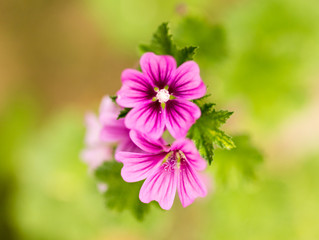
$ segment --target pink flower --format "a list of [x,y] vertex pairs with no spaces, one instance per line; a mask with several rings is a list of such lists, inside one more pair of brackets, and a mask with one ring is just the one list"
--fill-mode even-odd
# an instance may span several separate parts
[[116,159],[124,164],[121,173],[124,180],[128,182],[134,182],[146,179],[142,186],[139,196],[140,200],[145,203],[149,203],[153,200],[157,201],[163,209],[169,210],[172,206],[175,196],[177,190],[181,202],[184,208],[189,205],[198,197],[204,197],[208,193],[201,177],[197,172],[206,169],[206,164],[205,160],[201,158],[193,142],[187,139],[180,139],[174,142],[171,146],[167,146],[162,139],[157,140],[153,140],[145,135],[133,130],[130,133],[131,138],[135,144],[145,151],[145,153],[117,152]]
[[95,170],[98,167],[105,161],[111,160],[112,158],[112,148],[104,142],[100,140],[100,135],[101,125],[96,115],[92,113],[88,113],[85,118],[85,121],[87,130],[86,134],[85,139],[86,148],[81,152],[81,157],[85,163],[87,163],[91,171]]
[[85,118],[85,121],[87,130],[86,134],[85,139],[86,148],[81,152],[81,159],[88,164],[91,171],[96,169],[98,167],[105,161],[111,160],[113,158],[112,151],[112,144],[118,143],[117,151],[121,151],[142,152],[131,140],[129,136],[129,130],[125,127],[123,119],[117,120],[117,117],[120,111],[120,108],[116,106],[108,96],[105,96],[102,100],[99,111],[100,113],[99,119],[94,113],[88,113]]
[[159,56],[152,53],[145,53],[140,60],[141,72],[131,69],[127,69],[123,71],[121,76],[123,85],[117,94],[117,102],[121,107],[133,108],[127,115],[125,119],[125,125],[130,129],[134,129],[146,133],[152,137],[157,139],[161,137],[166,127],[174,138],[184,138],[188,130],[195,121],[200,117],[201,113],[197,105],[188,100],[200,98],[205,95],[206,88],[200,77],[200,71],[198,65],[193,61],[187,61],[176,69],[176,62],[174,58],[170,56]]
[[121,109],[107,96],[103,98],[100,108],[100,114],[99,119],[102,126],[100,132],[100,137],[101,141],[106,142],[111,144],[118,143],[118,147],[117,147],[116,151],[141,152],[141,150],[130,140],[129,133],[130,130],[126,127],[124,123],[124,119],[117,119]]

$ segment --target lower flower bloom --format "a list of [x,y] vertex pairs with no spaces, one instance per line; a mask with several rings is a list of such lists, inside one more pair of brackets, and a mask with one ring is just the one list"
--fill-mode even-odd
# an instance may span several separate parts
[[148,203],[154,200],[158,202],[162,209],[168,210],[172,207],[177,190],[181,202],[184,207],[188,206],[198,197],[203,197],[207,195],[207,190],[202,178],[198,172],[206,169],[206,161],[201,157],[192,141],[188,139],[181,139],[177,140],[169,147],[162,139],[156,140],[149,138],[145,135],[136,131],[132,130],[130,136],[133,142],[144,151],[144,153],[118,152],[115,157],[116,159],[124,164],[121,173],[124,180],[128,182],[137,182],[146,179],[141,188],[139,196],[141,202]]

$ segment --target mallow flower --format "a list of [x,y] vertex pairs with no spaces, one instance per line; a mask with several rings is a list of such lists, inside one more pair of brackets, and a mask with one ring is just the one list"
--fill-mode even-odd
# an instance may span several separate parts
[[100,112],[99,119],[101,126],[100,137],[101,141],[112,144],[117,143],[118,145],[116,151],[142,152],[131,140],[129,136],[129,132],[130,130],[126,127],[124,123],[124,119],[117,119],[121,109],[115,104],[109,96],[105,96],[102,101],[100,108]]
[[87,163],[91,171],[94,170],[101,165],[105,161],[110,161],[113,157],[113,153],[112,149],[114,144],[118,144],[117,151],[121,151],[142,152],[131,140],[129,136],[129,130],[125,127],[123,119],[117,120],[117,117],[121,109],[113,103],[109,96],[105,96],[102,100],[100,106],[99,112],[99,116],[97,116],[93,113],[86,114],[85,119],[86,130],[85,143],[86,147],[81,153],[81,157],[85,163]]
[[206,161],[200,155],[192,141],[188,139],[180,139],[175,141],[172,145],[168,145],[161,139],[155,140],[139,132],[132,130],[130,136],[133,142],[144,151],[144,153],[118,152],[115,157],[119,161],[124,165],[121,171],[122,178],[127,182],[137,182],[146,179],[143,184],[140,190],[139,197],[142,202],[147,203],[156,200],[163,209],[168,210],[172,207],[177,189],[177,191],[181,202],[184,208],[189,205],[198,197],[204,197],[207,193],[207,189],[203,182],[202,176],[197,172],[206,169]]
[[104,161],[112,160],[112,147],[105,143],[106,142],[101,141],[100,137],[101,125],[97,116],[93,113],[88,113],[85,117],[85,123],[87,131],[86,130],[85,143],[86,147],[81,153],[81,157],[86,164],[88,165],[90,170],[92,171],[99,167]]
[[140,60],[140,65],[142,72],[132,69],[127,69],[123,71],[121,77],[123,85],[117,94],[117,102],[121,107],[132,108],[125,118],[125,124],[128,128],[141,131],[156,139],[161,137],[166,128],[175,139],[184,138],[192,124],[200,117],[201,113],[199,107],[189,100],[197,99],[203,97],[206,92],[206,88],[200,76],[200,71],[198,65],[193,61],[188,61],[184,63],[177,68],[175,59],[173,57],[164,55],[156,55],[150,52],[144,54]]

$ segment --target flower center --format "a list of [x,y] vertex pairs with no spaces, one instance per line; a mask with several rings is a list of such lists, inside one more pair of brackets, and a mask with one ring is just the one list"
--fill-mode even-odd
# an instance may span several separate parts
[[165,103],[170,99],[170,95],[168,90],[164,89],[160,89],[162,90],[157,91],[156,99],[161,103]]
[[176,170],[177,169],[179,169],[179,171],[183,171],[185,168],[186,161],[186,157],[182,151],[178,150],[179,151],[175,151],[168,153],[167,157],[164,161],[162,165],[163,165],[164,170],[168,172],[172,172]]

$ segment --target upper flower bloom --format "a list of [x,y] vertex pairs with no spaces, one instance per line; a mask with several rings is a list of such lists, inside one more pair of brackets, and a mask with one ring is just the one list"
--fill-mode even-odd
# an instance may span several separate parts
[[201,112],[197,105],[189,101],[204,96],[206,91],[206,87],[200,77],[200,71],[198,65],[193,61],[187,61],[177,68],[175,59],[170,56],[159,56],[152,53],[145,53],[140,60],[141,72],[131,69],[127,69],[122,72],[122,87],[117,94],[117,102],[121,107],[133,108],[127,115],[125,119],[125,124],[128,128],[138,130],[148,134],[153,138],[160,138],[166,127],[173,137],[177,138],[184,138],[191,125],[200,117]]
[[208,193],[201,177],[197,172],[206,169],[206,164],[205,160],[201,158],[193,142],[187,139],[180,139],[175,141],[171,146],[167,146],[162,139],[156,140],[149,138],[145,135],[133,130],[130,133],[132,141],[144,151],[143,153],[118,152],[115,157],[124,164],[121,173],[124,180],[128,182],[134,182],[146,179],[140,191],[139,197],[142,202],[147,203],[153,200],[158,201],[162,208],[168,210],[171,208],[177,191],[183,207],[190,205],[196,197],[203,197]]

